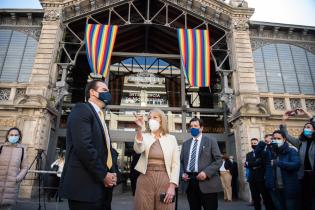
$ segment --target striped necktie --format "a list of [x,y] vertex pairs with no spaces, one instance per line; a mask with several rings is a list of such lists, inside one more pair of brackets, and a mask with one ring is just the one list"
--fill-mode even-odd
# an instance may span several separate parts
[[189,168],[190,172],[195,172],[196,155],[197,151],[197,140],[193,140],[193,146],[191,154]]
[[110,146],[110,139],[107,127],[105,122],[105,118],[103,112],[101,111],[99,111],[99,116],[103,126],[106,140],[107,151],[108,155],[107,156],[107,160],[106,164],[109,170],[110,169],[112,168],[112,156]]

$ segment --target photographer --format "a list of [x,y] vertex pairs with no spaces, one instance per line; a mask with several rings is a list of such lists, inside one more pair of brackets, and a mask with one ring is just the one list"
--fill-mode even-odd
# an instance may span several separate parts
[[[315,151],[315,131],[314,133],[315,125],[314,117],[309,113],[302,109],[296,109],[289,111],[285,112],[282,119],[282,123],[280,126],[280,130],[284,132],[287,138],[287,141],[296,147],[299,151],[301,166],[298,173],[298,177],[300,182],[301,192],[299,202],[300,202],[299,209],[302,210],[306,210],[315,209],[315,203],[314,199],[315,195],[314,186],[315,188],[314,179],[315,175],[314,171]],[[295,116],[306,116],[312,119],[305,124],[302,132],[298,138],[295,138],[288,134],[286,122],[290,117]]]
[[273,132],[273,142],[269,145],[264,142],[260,142],[257,148],[257,153],[262,150],[262,155],[263,161],[265,165],[265,185],[271,196],[273,203],[277,210],[297,210],[297,205],[299,190],[299,185],[298,180],[297,173],[301,164],[297,150],[294,148],[289,147],[289,145],[286,140],[284,132],[277,130]]

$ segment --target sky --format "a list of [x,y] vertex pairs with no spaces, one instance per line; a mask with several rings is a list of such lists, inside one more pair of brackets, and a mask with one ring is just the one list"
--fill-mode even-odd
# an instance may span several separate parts
[[[255,12],[251,19],[251,20],[268,22],[283,23],[301,25],[315,26],[315,0],[246,0],[251,8],[255,8]],[[42,8],[38,0],[0,0],[0,8]]]

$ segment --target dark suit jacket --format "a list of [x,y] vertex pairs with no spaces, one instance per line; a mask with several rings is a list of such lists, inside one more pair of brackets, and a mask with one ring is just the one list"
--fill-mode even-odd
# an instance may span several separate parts
[[[209,138],[203,135],[201,140],[199,152],[198,157],[198,166],[199,172],[203,171],[207,174],[207,179],[199,182],[199,186],[202,193],[211,193],[218,192],[222,191],[221,181],[219,176],[218,171],[222,163],[220,151],[216,140],[212,138]],[[190,147],[192,142],[192,138],[183,143],[182,147],[180,160],[181,164],[181,170],[180,177],[183,173],[187,173],[186,169],[188,164]],[[184,190],[186,191],[187,183],[183,182],[184,186]]]
[[104,131],[100,120],[92,105],[88,103],[83,104],[81,103],[76,105],[72,110],[69,116],[67,126],[67,147],[65,163],[60,184],[60,195],[65,198],[78,201],[93,202],[102,198],[105,190],[103,182],[108,170],[106,166],[107,154],[106,143]]
[[231,169],[232,171],[232,165],[233,165],[231,161],[228,159],[227,159],[224,164],[224,168],[227,170],[229,170],[232,175]]
[[249,173],[248,182],[257,181],[265,182],[264,181],[265,168],[264,166],[261,155],[254,155],[254,152],[252,151],[246,154],[246,163],[245,168],[246,166],[249,170]]

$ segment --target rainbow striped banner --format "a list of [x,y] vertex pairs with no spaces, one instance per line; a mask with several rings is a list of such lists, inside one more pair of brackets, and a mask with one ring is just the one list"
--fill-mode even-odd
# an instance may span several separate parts
[[101,75],[105,78],[108,76],[111,57],[115,41],[118,29],[118,26],[114,25],[89,24],[86,24],[85,38],[86,46],[86,50],[89,64],[92,72],[97,75]]
[[210,42],[209,35],[207,30],[182,29],[177,29],[178,39],[180,51],[181,56],[185,70],[185,75],[189,82],[190,86],[195,87],[210,87]]

